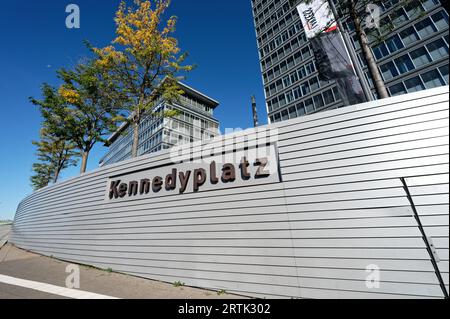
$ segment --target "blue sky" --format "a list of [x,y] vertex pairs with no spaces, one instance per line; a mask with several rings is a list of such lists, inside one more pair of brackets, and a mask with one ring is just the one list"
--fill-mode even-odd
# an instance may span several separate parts
[[[30,96],[39,97],[41,83],[59,84],[54,72],[61,67],[69,67],[88,53],[81,42],[86,39],[96,46],[107,46],[114,37],[115,25],[113,19],[119,0],[43,0],[37,1],[27,0],[23,1],[3,1],[0,13],[1,46],[0,55],[0,104],[2,120],[0,131],[1,154],[0,159],[0,219],[13,218],[18,203],[32,191],[29,181],[32,164],[35,160],[35,150],[30,141],[38,139],[41,119],[37,109],[27,101]],[[179,16],[177,36],[182,50],[189,52],[189,62],[198,65],[185,82],[222,103],[215,113],[223,128],[246,128],[252,126],[250,96],[255,93],[259,109],[260,121],[264,123],[268,120],[265,112],[263,90],[252,18],[250,0],[173,0],[169,13]],[[81,29],[67,29],[65,25],[65,7],[72,2],[79,5],[81,13]],[[95,169],[106,149],[99,144],[92,153],[88,165],[88,170]],[[63,180],[77,175],[80,168],[70,168],[63,173]]]

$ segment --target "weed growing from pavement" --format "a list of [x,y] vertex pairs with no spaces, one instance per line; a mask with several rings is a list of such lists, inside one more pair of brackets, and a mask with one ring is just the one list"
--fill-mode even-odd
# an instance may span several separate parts
[[216,293],[220,296],[221,295],[225,295],[227,293],[226,290],[222,290],[224,289],[220,290]]
[[180,287],[185,286],[185,283],[184,283],[180,281],[177,281],[173,283],[173,286],[176,287]]

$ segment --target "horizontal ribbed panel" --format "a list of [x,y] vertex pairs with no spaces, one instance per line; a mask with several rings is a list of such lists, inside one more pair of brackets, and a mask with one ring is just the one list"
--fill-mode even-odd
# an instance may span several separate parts
[[[166,193],[149,198],[143,197],[105,202],[106,185],[110,177],[171,164],[170,153],[159,153],[112,165],[41,190],[23,200],[17,210],[11,241],[18,246],[49,256],[167,282],[183,281],[188,285],[228,291],[257,297],[312,298],[442,298],[443,294],[400,179],[405,176],[427,235],[431,237],[440,259],[439,266],[446,285],[449,281],[449,218],[448,86],[300,118],[257,129],[264,134],[270,128],[270,140],[277,142],[282,182],[253,185],[231,185],[227,188],[182,194]],[[253,129],[217,138],[209,146],[216,153],[259,144]],[[380,287],[370,289],[366,284],[368,265],[377,265],[380,270]],[[186,160],[204,155],[204,144],[197,144],[181,159]]]

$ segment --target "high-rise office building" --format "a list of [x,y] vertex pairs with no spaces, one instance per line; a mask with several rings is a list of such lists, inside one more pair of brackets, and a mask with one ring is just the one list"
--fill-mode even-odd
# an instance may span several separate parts
[[[325,110],[343,107],[335,81],[320,81],[313,52],[305,34],[296,6],[301,0],[252,0],[252,5],[268,114],[270,123],[277,122]],[[449,84],[449,15],[439,0],[423,0],[415,2],[416,6],[402,7],[399,0],[387,0],[381,8],[381,24],[392,23],[395,27],[394,31],[383,35],[384,41],[380,43],[375,37],[371,40],[373,51],[389,92],[392,96]],[[358,57],[358,62],[363,70],[375,98],[376,94],[352,24],[343,21]]]
[[[169,103],[162,98],[158,101],[153,109],[153,112],[177,110],[180,114],[175,117],[168,118],[158,117],[147,117],[142,120],[139,129],[139,139],[138,156],[148,154],[171,148],[175,145],[211,139],[219,134],[219,122],[214,118],[213,113],[219,103],[200,92],[182,83],[179,83],[180,88],[184,91],[178,102]],[[100,162],[100,166],[112,164],[131,158],[132,141],[133,135],[131,127],[127,121],[113,134],[110,137],[107,144],[109,148],[107,153]]]

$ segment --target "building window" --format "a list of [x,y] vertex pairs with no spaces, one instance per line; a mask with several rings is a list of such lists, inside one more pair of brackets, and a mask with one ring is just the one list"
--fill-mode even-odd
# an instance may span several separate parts
[[310,113],[314,112],[314,106],[312,98],[310,98],[305,101],[305,109],[306,113]]
[[284,120],[288,120],[289,119],[289,115],[287,110],[286,109],[282,111],[281,114],[281,118],[284,122]]
[[310,85],[310,88],[312,92],[313,92],[318,89],[319,89],[319,82],[317,77],[315,77],[309,81]]
[[410,53],[410,55],[414,63],[414,65],[418,68],[422,66],[427,64],[432,61],[431,57],[430,56],[424,47],[422,47],[420,48],[415,50]]
[[445,83],[441,76],[437,70],[434,70],[430,71],[421,75],[423,81],[427,89],[429,89],[445,85]]
[[278,97],[279,106],[281,107],[284,106],[286,103],[285,95],[283,94],[279,96]]
[[[381,26],[385,26],[392,25],[392,21],[388,14],[386,16],[379,21],[379,22]],[[379,30],[384,35],[389,32],[389,31],[387,27],[385,31],[384,27],[383,29]]]
[[368,74],[370,73],[366,72],[364,74],[367,81],[371,87],[375,86],[373,84],[372,76]]
[[390,15],[391,18],[393,23],[396,27],[408,20],[408,17],[404,9],[402,8],[400,8]]
[[433,8],[437,5],[439,5],[439,1],[437,0],[422,0],[422,4],[425,9],[428,10],[432,9]]
[[315,70],[315,67],[313,62],[310,63],[309,62],[306,66],[305,64],[305,69],[306,75],[312,74]]
[[334,88],[333,86],[333,93],[336,101],[341,100],[341,97],[338,89],[336,85]]
[[410,57],[407,54],[403,56],[394,60],[400,73],[401,74],[405,73],[414,69],[414,65],[412,62]]
[[292,52],[292,49],[290,43],[288,43],[284,46],[284,50],[286,55]]
[[393,53],[403,48],[404,48],[404,46],[398,35],[396,35],[386,40],[386,44],[389,49],[390,52]]
[[323,98],[321,94],[314,96],[314,100],[315,108],[318,109],[319,109],[324,106],[324,103]]
[[289,118],[291,118],[292,119],[297,117],[297,113],[296,108],[297,107],[293,106],[289,108]]
[[449,66],[447,63],[447,65],[440,67],[439,70],[447,85],[448,83],[449,85]]
[[400,33],[400,37],[402,38],[404,44],[407,46],[410,44],[414,43],[420,39],[417,33],[413,27],[409,27]]
[[271,56],[272,63],[274,63],[278,62],[279,58],[278,59],[278,55],[275,51]]
[[430,18],[428,18],[416,24],[415,26],[418,32],[420,37],[423,38],[427,37],[427,36],[431,35],[437,31],[436,27],[435,27]]
[[310,50],[308,45],[307,47],[306,47],[301,50],[303,58],[304,59],[306,59],[310,57],[311,55]]
[[300,51],[298,52],[294,55],[294,57],[295,63],[298,64],[302,61],[302,56]]
[[280,92],[283,88],[283,84],[282,80],[279,80],[275,82],[276,90],[276,92]]
[[410,2],[404,7],[407,12],[408,15],[411,20],[416,18],[421,15],[421,12],[425,11],[419,2]]
[[287,64],[286,62],[282,62],[280,65],[280,69],[281,69],[280,73],[284,73],[287,69]]
[[417,76],[415,77],[405,81],[405,85],[408,92],[409,93],[424,90],[425,88],[425,87],[421,80],[419,76]]
[[436,26],[439,30],[443,30],[449,27],[449,18],[447,13],[443,10],[442,10],[432,16],[432,19]]
[[302,96],[300,87],[296,87],[293,89],[294,99],[295,100],[296,100],[300,98]]
[[276,122],[280,122],[281,121],[281,117],[280,113],[276,113],[274,116],[274,120],[275,124]]
[[295,72],[290,75],[291,79],[291,83],[293,84],[297,82],[299,79],[298,80],[298,76],[297,72]]
[[345,29],[347,29],[349,31],[355,31],[355,29],[354,22],[350,20],[349,20],[345,22]]
[[267,108],[269,113],[271,113],[273,111],[272,102],[273,101],[269,101],[267,104]]
[[301,102],[300,103],[296,105],[296,108],[298,116],[302,116],[306,114],[305,107],[304,109],[304,104],[305,103]]
[[275,84],[276,83],[272,83],[269,87],[269,95],[272,95],[276,93],[277,91]]
[[299,42],[297,38],[295,38],[291,43],[293,50],[297,49],[299,46]]
[[278,98],[276,97],[272,100],[272,104],[273,110],[279,109],[278,108],[279,104],[278,103]]
[[449,50],[446,44],[443,39],[438,39],[438,40],[431,43],[427,45],[427,48],[433,60],[437,60],[443,58],[448,58],[449,52]]
[[367,66],[367,62],[363,54],[361,53],[359,53],[358,56],[359,61],[362,67],[366,67]]
[[393,62],[388,62],[380,67],[384,80],[387,81],[399,75],[399,74]]
[[394,85],[390,87],[389,88],[389,89],[391,96],[395,96],[403,94],[407,93],[406,92],[406,90],[402,82],[398,84]]
[[291,103],[294,99],[294,97],[292,91],[290,91],[285,94],[286,96],[287,103]]
[[385,44],[383,43],[381,43],[381,44],[374,48],[373,47],[373,52],[377,60],[379,60],[388,55],[389,55],[389,52]]
[[298,70],[298,75],[299,79],[301,79],[305,77],[306,75],[305,67],[304,66],[302,67]]
[[290,76],[287,76],[283,78],[283,84],[285,88],[291,85]]
[[331,89],[326,91],[323,94],[325,102],[326,105],[334,103],[334,99],[333,94]]
[[352,41],[353,45],[356,50],[359,50],[361,47],[359,41],[359,39],[357,35],[355,35],[354,37],[353,35]]
[[292,69],[290,68],[294,67],[295,63],[294,65],[294,61],[293,57],[291,57],[287,59],[288,69]]
[[310,93],[310,89],[309,84],[308,82],[305,83],[301,85],[302,90],[302,94],[305,95],[309,94]]

